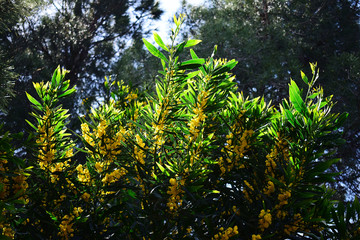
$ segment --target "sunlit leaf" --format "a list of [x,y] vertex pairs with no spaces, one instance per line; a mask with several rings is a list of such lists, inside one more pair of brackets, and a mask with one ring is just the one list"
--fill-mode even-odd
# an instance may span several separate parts
[[156,57],[157,57],[165,61],[166,62],[168,62],[168,60],[160,51],[144,38],[143,37],[143,41],[146,47],[149,51],[152,54]]
[[185,48],[194,46],[200,43],[201,41],[202,43],[202,40],[192,39],[191,39],[187,41],[185,47],[184,45]]
[[301,99],[300,91],[298,87],[294,81],[292,80],[291,79],[291,83],[289,86],[289,94],[290,100],[296,110],[304,115],[306,110],[306,107],[304,102],[302,98]]
[[308,79],[304,72],[302,71],[300,71],[302,80],[307,84],[308,84]]
[[163,49],[168,52],[169,52],[169,49],[168,48],[164,43],[160,36],[155,32],[153,32],[155,42]]
[[77,90],[75,88],[71,88],[73,89],[70,89],[58,96],[58,98],[64,97],[71,94]]
[[29,94],[26,92],[27,97],[31,103],[32,103],[36,106],[37,106],[39,110],[42,110],[43,108],[41,104],[34,98]]

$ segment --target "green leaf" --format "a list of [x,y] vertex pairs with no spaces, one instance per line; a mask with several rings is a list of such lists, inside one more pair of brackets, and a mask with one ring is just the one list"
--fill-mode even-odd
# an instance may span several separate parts
[[35,127],[31,122],[26,119],[25,120],[33,129],[37,131],[39,129]]
[[67,90],[70,84],[70,80],[65,80],[67,81],[64,81],[60,90],[61,91],[63,92]]
[[175,13],[173,18],[174,22],[176,25],[177,27],[179,24],[178,18],[177,20]]
[[166,171],[165,170],[165,169],[162,165],[157,162],[156,163],[157,165],[161,171],[162,172]]
[[57,217],[50,212],[48,211],[46,211],[49,215],[53,221],[57,221]]
[[313,76],[315,73],[315,69],[317,65],[317,63],[309,63],[312,71]]
[[75,88],[71,88],[73,89],[70,89],[65,92],[59,96],[57,97],[59,98],[64,97],[71,94],[77,90]]
[[155,32],[153,32],[155,42],[163,49],[168,52],[169,52],[169,50],[162,40],[160,36]]
[[308,79],[304,72],[302,71],[300,71],[302,80],[307,84],[308,84]]
[[201,41],[202,43],[202,40],[192,39],[191,39],[187,41],[185,45],[185,48],[194,46],[200,43]]
[[291,103],[295,106],[294,107],[298,112],[303,114],[304,116],[306,109],[306,107],[304,102],[300,95],[300,91],[298,87],[294,81],[292,80],[291,79],[291,83],[289,86],[289,95]]
[[336,119],[335,124],[337,128],[343,125],[343,124],[347,118],[349,114],[346,112],[343,113]]
[[190,79],[198,75],[201,71],[198,70],[198,71],[191,72],[187,74],[186,78],[184,80]]
[[291,111],[287,109],[285,109],[285,113],[286,117],[291,125],[294,127],[295,127],[295,119]]
[[32,103],[36,106],[37,106],[39,110],[42,110],[43,109],[41,104],[34,98],[29,94],[26,92],[27,97],[31,103]]
[[313,99],[317,97],[321,92],[318,92],[314,93],[312,95],[308,96],[308,98]]
[[221,74],[227,72],[231,70],[235,67],[238,62],[234,60],[232,60],[230,61],[224,65],[220,67],[215,69],[213,73],[213,76]]
[[54,86],[55,87],[57,79],[58,72],[60,68],[60,66],[58,66],[55,70],[53,74],[51,82],[52,82],[52,86]]
[[183,62],[180,64],[179,69],[182,70],[189,69],[193,69],[197,68],[201,66],[205,63],[205,59],[201,58],[197,59],[194,59]]
[[192,48],[191,50],[190,48],[190,53],[192,58],[194,59],[198,59],[198,57]]
[[183,42],[181,43],[176,46],[176,50],[174,56],[175,57],[180,55],[180,53],[182,53],[186,44],[186,42]]
[[57,85],[59,85],[63,77],[62,73],[61,72],[60,66],[59,65],[55,71],[56,73],[56,81]]
[[144,38],[143,37],[143,41],[146,47],[150,53],[154,55],[154,56],[159,58],[165,61],[166,62],[168,62],[168,59],[155,47]]
[[133,191],[129,189],[130,190],[127,190],[128,193],[130,197],[135,198],[136,198],[136,193]]

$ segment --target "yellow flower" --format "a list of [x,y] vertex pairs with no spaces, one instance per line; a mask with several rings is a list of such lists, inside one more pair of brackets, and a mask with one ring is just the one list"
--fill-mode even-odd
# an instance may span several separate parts
[[11,238],[9,239],[14,239],[15,233],[15,231],[11,228],[10,224],[0,224],[0,228],[2,229],[2,235]]
[[170,178],[169,183],[172,185],[168,187],[167,195],[168,193],[170,196],[167,205],[169,208],[170,212],[171,212],[175,213],[180,206],[182,205],[182,201],[181,196],[184,191],[181,189],[181,185],[184,185],[185,183],[185,179],[178,181],[174,178]]
[[262,235],[257,235],[253,234],[252,236],[252,240],[258,240],[262,239],[261,236]]
[[106,120],[103,120],[98,124],[97,129],[94,130],[94,131],[96,138],[101,139],[104,134],[105,134],[105,130],[107,126],[107,124]]
[[280,204],[280,207],[284,205],[288,204],[288,200],[291,196],[291,191],[289,190],[290,191],[286,191],[278,195],[278,200],[280,201],[279,206]]
[[67,240],[69,237],[73,237],[74,235],[73,236],[74,229],[72,228],[73,224],[74,223],[71,223],[74,218],[74,217],[70,215],[71,216],[65,215],[62,220],[59,226],[60,232],[59,230],[58,236],[63,237]]
[[134,147],[134,152],[136,160],[142,164],[143,166],[145,163],[145,161],[144,160],[146,156],[145,152],[141,149],[145,148],[145,144],[140,136],[138,134],[134,137],[136,138],[137,146]]
[[81,197],[85,202],[88,202],[90,198],[90,194],[85,192]]
[[74,207],[74,208],[73,212],[76,217],[80,217],[79,216],[83,211],[84,210],[80,207]]
[[275,191],[275,186],[273,182],[272,181],[268,181],[268,182],[267,186],[263,189],[264,194],[269,195]]
[[239,228],[235,225],[232,229],[232,227],[228,227],[225,231],[223,227],[222,226],[219,230],[221,231],[212,238],[213,239],[218,240],[216,239],[223,240],[227,240],[232,237],[238,234],[239,234],[238,229]]
[[96,162],[95,165],[95,167],[98,173],[101,173],[102,172],[104,167],[104,163],[102,162]]
[[262,209],[259,215],[259,229],[260,227],[261,231],[263,231],[271,225],[272,221],[272,216],[270,212],[270,210],[264,211],[266,210]]

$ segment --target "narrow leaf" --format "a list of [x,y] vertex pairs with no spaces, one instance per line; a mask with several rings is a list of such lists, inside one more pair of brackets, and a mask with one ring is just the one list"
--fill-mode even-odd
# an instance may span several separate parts
[[77,90],[75,88],[71,88],[73,89],[70,89],[65,92],[59,96],[57,97],[59,98],[64,97],[71,94]]
[[26,119],[24,120],[33,128],[35,128],[33,129],[37,131],[39,129],[35,127],[31,122]]
[[34,98],[29,94],[26,92],[27,98],[28,96],[29,101],[39,108],[42,109],[42,105]]
[[149,51],[152,54],[156,57],[157,57],[165,61],[166,62],[168,62],[167,58],[155,47],[149,42],[144,38],[143,37],[143,41],[146,47]]
[[187,41],[185,47],[185,48],[194,46],[200,43],[201,41],[202,43],[202,40],[192,39],[191,39]]
[[193,59],[198,59],[198,57],[192,48],[191,50],[190,48],[190,53]]
[[306,107],[304,102],[300,95],[300,91],[298,87],[294,81],[292,80],[291,79],[291,83],[289,86],[289,95],[291,103],[293,104],[295,109],[299,112],[303,114],[305,113],[305,111]]
[[200,59],[194,59],[186,61],[180,64],[179,69],[183,70],[186,69],[192,69],[197,68],[201,66],[205,63],[205,60],[202,58],[198,58]]
[[183,42],[181,43],[176,46],[176,50],[174,56],[175,57],[180,55],[180,53],[182,53],[184,49],[184,47],[186,44],[186,42]]
[[162,40],[160,36],[155,32],[153,32],[155,42],[163,49],[168,52],[169,52],[169,50]]
[[235,67],[238,62],[234,60],[229,61],[227,64],[226,64],[214,70],[213,75],[214,76],[227,72],[231,70]]
[[302,71],[300,71],[302,80],[307,84],[308,84],[308,79],[304,72]]

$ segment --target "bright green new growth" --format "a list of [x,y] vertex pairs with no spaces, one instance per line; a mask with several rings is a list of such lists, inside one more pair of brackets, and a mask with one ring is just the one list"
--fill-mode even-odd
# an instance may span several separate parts
[[[356,213],[360,214],[360,208],[357,199],[348,209],[345,225],[343,206],[334,207],[334,202],[330,200],[333,193],[325,184],[332,181],[334,174],[328,171],[329,167],[339,159],[332,159],[332,151],[341,142],[340,134],[336,132],[346,118],[347,114],[338,115],[330,112],[332,105],[331,98],[324,98],[322,89],[314,87],[317,76],[316,65],[311,64],[313,76],[311,82],[301,71],[301,76],[309,89],[305,96],[292,79],[289,86],[289,99],[284,99],[280,106],[271,106],[262,98],[248,99],[238,92],[230,72],[237,64],[236,60],[215,59],[214,54],[208,58],[200,58],[190,49],[192,59],[181,62],[179,56],[185,49],[197,45],[201,40],[191,40],[175,43],[184,19],[182,15],[174,20],[176,27],[173,31],[168,45],[154,32],[155,41],[166,55],[144,39],[145,45],[150,52],[161,60],[163,67],[156,83],[155,94],[142,97],[138,91],[106,78],[105,85],[109,93],[109,100],[82,118],[81,131],[78,135],[83,147],[78,147],[70,140],[66,124],[67,114],[58,104],[58,99],[74,91],[64,79],[65,71],[56,70],[51,82],[36,84],[37,98],[27,95],[35,111],[32,115],[36,120],[35,124],[28,121],[34,130],[35,137],[32,162],[33,168],[26,194],[29,201],[15,219],[8,222],[2,218],[3,236],[8,227],[17,232],[17,239],[47,239],[51,238],[70,239],[168,239],[282,239],[305,236],[338,239],[345,236],[356,239],[359,225]],[[81,161],[81,155],[86,157]]]

